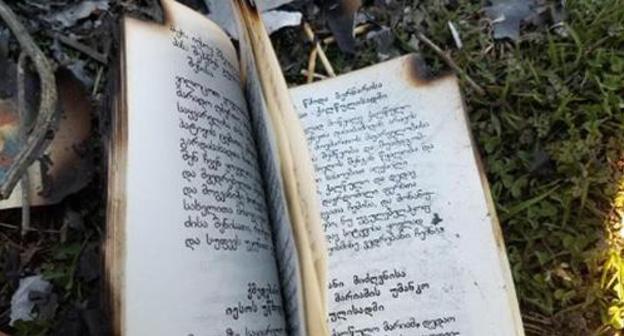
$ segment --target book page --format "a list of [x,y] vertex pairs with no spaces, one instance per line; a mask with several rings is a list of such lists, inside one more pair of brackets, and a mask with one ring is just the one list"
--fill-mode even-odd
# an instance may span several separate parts
[[264,98],[256,64],[253,55],[249,39],[245,29],[241,26],[238,31],[241,63],[244,76],[245,90],[245,95],[258,145],[258,153],[260,157],[261,173],[264,179],[269,214],[278,267],[287,327],[287,332],[289,336],[307,335],[303,316],[304,310],[303,303],[302,282],[296,245],[280,171],[280,159],[270,115]]
[[329,335],[327,324],[327,290],[325,286],[327,269],[327,250],[325,246],[325,238],[322,231],[319,205],[314,178],[314,172],[303,129],[294,108],[278,61],[257,9],[251,1],[237,0],[233,2],[235,11],[242,20],[243,35],[249,42],[249,51],[253,56],[262,93],[279,156],[280,170],[298,259],[298,266],[301,276],[301,302],[306,333],[315,336]]
[[478,167],[457,82],[453,76],[432,80],[423,79],[414,56],[407,56],[333,79],[292,89],[291,93],[305,130],[315,166],[322,218],[329,252],[329,321],[332,335],[416,335],[420,336],[495,335],[500,336],[523,335],[518,307],[503,243],[485,179]]
[[167,23],[162,26],[129,19],[125,21],[125,64],[127,119],[127,163],[125,182],[124,260],[122,285],[123,295],[122,335],[180,335],[185,336],[286,335],[280,287],[265,196],[252,127],[241,85],[239,67],[235,50],[224,33],[204,17],[173,1],[165,0],[163,4]]

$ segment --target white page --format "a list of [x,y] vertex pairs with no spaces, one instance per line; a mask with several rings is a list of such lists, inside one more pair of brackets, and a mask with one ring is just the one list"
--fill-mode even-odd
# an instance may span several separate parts
[[261,162],[262,174],[264,178],[269,215],[272,227],[273,239],[282,289],[282,295],[287,324],[287,331],[290,336],[306,335],[303,315],[301,281],[297,250],[287,206],[279,167],[280,163],[274,132],[260,85],[255,62],[245,39],[240,38],[241,59],[247,75],[245,81],[245,93],[251,117]]
[[125,227],[124,308],[124,335],[163,335],[202,336],[225,335],[285,335],[284,315],[264,192],[251,125],[239,78],[239,67],[235,51],[224,33],[200,15],[172,1],[163,1],[167,22],[163,27],[127,18],[125,39],[127,92],[128,158],[126,189],[127,206]]
[[488,206],[487,187],[483,184],[474,154],[457,84],[452,76],[429,82],[419,77],[414,56],[408,56],[337,78],[293,89],[291,93],[305,129],[317,174],[318,191],[329,252],[329,321],[333,335],[395,335],[444,336],[471,335],[506,336],[523,334],[512,281],[494,213]]

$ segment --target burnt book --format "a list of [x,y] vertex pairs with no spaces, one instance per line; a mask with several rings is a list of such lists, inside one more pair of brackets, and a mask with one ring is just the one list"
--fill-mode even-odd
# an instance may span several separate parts
[[430,79],[422,73],[415,55],[408,55],[341,76],[289,89],[257,10],[245,1],[233,0],[233,20],[239,29],[237,48],[215,23],[173,0],[164,0],[165,24],[150,23],[131,18],[124,19],[119,89],[110,137],[106,267],[109,303],[115,335],[245,336],[250,335],[447,335],[524,335],[508,261],[488,185],[473,144],[458,82],[453,75]]

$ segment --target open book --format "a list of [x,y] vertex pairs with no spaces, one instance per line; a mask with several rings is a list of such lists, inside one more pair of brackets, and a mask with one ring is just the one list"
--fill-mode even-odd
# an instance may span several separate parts
[[236,47],[216,24],[172,0],[163,0],[166,20],[163,25],[128,18],[124,20],[119,93],[111,137],[106,267],[114,335],[246,336],[251,335],[409,335],[432,336],[477,335],[524,335],[512,279],[488,186],[474,150],[456,78],[425,78],[413,54],[332,79],[288,90],[258,11],[242,0],[232,2],[240,39]]

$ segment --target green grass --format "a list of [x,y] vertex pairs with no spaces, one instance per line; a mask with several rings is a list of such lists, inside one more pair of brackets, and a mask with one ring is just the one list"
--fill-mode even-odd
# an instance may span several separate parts
[[615,163],[622,158],[624,147],[624,2],[619,0],[594,2],[586,1],[568,1],[569,16],[564,27],[567,36],[560,36],[546,29],[535,30],[523,36],[527,39],[517,44],[493,42],[484,22],[476,19],[475,7],[468,5],[449,12],[442,7],[431,13],[431,35],[448,44],[449,38],[445,25],[448,18],[457,23],[463,33],[464,49],[453,53],[454,60],[478,83],[486,89],[487,95],[483,97],[476,96],[467,88],[467,99],[472,127],[482,153],[505,234],[511,265],[528,331],[544,334],[586,335],[595,332],[599,326],[607,322],[603,315],[606,298],[598,280],[605,253],[605,226],[620,176]]

